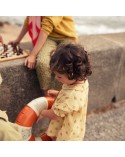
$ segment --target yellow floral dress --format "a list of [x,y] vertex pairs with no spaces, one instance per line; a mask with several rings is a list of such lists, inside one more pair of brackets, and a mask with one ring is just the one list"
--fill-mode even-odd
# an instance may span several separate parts
[[87,79],[83,84],[79,84],[71,85],[64,84],[62,87],[62,89],[59,94],[53,105],[52,110],[53,108],[54,113],[60,117],[58,120],[51,120],[47,131],[47,135],[51,137],[56,137],[56,140],[59,141],[79,141],[83,140],[85,132],[86,118],[87,108],[88,100],[88,96],[89,84]]

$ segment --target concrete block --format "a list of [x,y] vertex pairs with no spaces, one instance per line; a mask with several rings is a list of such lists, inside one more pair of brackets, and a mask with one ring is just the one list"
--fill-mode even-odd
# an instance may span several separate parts
[[108,36],[105,35],[105,37],[100,35],[99,36],[91,35],[89,36],[81,36],[80,39],[80,43],[83,45],[90,55],[91,62],[92,66],[92,70],[93,72],[89,79],[90,87],[89,98],[89,102],[88,111],[94,110],[102,107],[106,106],[111,103],[113,98],[115,97],[117,102],[117,100],[125,99],[125,94],[123,94],[125,90],[125,86],[122,86],[123,83],[125,78],[124,74],[124,64],[125,60],[124,53],[124,45],[117,41],[117,42],[112,39],[109,40]]
[[36,98],[42,96],[42,92],[39,87],[39,85],[36,74],[35,70],[28,70],[24,65],[24,59],[18,59],[13,61],[1,62],[0,65],[0,71],[3,82],[2,83],[0,86],[0,109],[3,110],[7,110],[7,113],[9,117],[10,121],[14,121],[17,116],[19,112],[27,103]]

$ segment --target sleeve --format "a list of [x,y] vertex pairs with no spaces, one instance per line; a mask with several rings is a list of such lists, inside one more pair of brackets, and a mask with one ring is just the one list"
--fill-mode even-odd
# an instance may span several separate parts
[[53,31],[54,27],[55,27],[62,21],[63,17],[64,16],[44,16],[42,20],[42,31],[46,32],[48,35]]
[[53,106],[53,110],[56,115],[62,117],[64,117],[68,114],[73,112],[74,111],[78,111],[80,107],[76,96],[73,95],[73,93],[69,94],[68,93],[64,95],[57,98]]

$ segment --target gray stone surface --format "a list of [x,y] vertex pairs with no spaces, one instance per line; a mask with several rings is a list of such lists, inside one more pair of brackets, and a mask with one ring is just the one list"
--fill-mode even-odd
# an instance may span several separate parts
[[119,65],[119,69],[117,71],[117,76],[119,79],[118,78],[118,83],[116,87],[115,93],[117,101],[121,100],[125,98],[125,87],[124,89],[125,85],[125,80],[124,82],[125,78],[125,59],[124,61],[125,57],[125,33],[118,33],[114,34],[107,34],[99,35],[108,41],[112,41],[113,42],[121,47],[122,47],[123,51],[123,53],[121,53],[120,61]]
[[39,85],[36,74],[35,70],[28,70],[24,65],[24,59],[19,59],[15,61],[0,62],[0,70],[1,76],[3,80],[2,84],[0,86],[0,109],[3,110],[7,110],[7,111],[10,121],[14,121],[20,111],[27,103],[36,98],[40,96],[42,96],[42,92],[39,87]]
[[[85,138],[84,136],[84,141],[125,141],[125,100],[123,100],[119,102],[113,104],[114,107],[105,109],[105,111],[101,112],[102,110],[95,113],[96,112],[92,112],[92,113],[87,115],[86,127]],[[37,124],[35,123],[32,131],[34,136],[40,136],[41,132],[44,133],[48,126],[49,122],[49,120],[45,118],[42,120]]]
[[[116,105],[117,108],[115,109],[110,110],[104,113],[101,112],[97,114],[94,114],[94,113],[87,116],[87,119],[86,132],[84,140],[87,141],[125,141],[125,101],[123,101],[121,106],[120,107],[118,102]],[[118,108],[117,106],[118,104]]]
[[89,52],[92,65],[92,69],[93,71],[92,75],[89,79],[90,84],[89,101],[89,106],[88,111],[92,110],[96,108],[99,108],[111,103],[112,99],[115,97],[117,101],[121,100],[125,98],[125,70],[125,41],[125,33],[120,33],[118,34],[114,34],[98,35],[80,36],[80,42],[85,48],[88,52]]

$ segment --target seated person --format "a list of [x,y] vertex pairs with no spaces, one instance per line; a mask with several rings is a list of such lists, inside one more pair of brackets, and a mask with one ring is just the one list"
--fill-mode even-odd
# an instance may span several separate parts
[[5,111],[1,111],[0,109],[0,141],[21,141],[22,139],[21,135],[18,130],[18,126],[15,124],[8,121],[8,117]]

